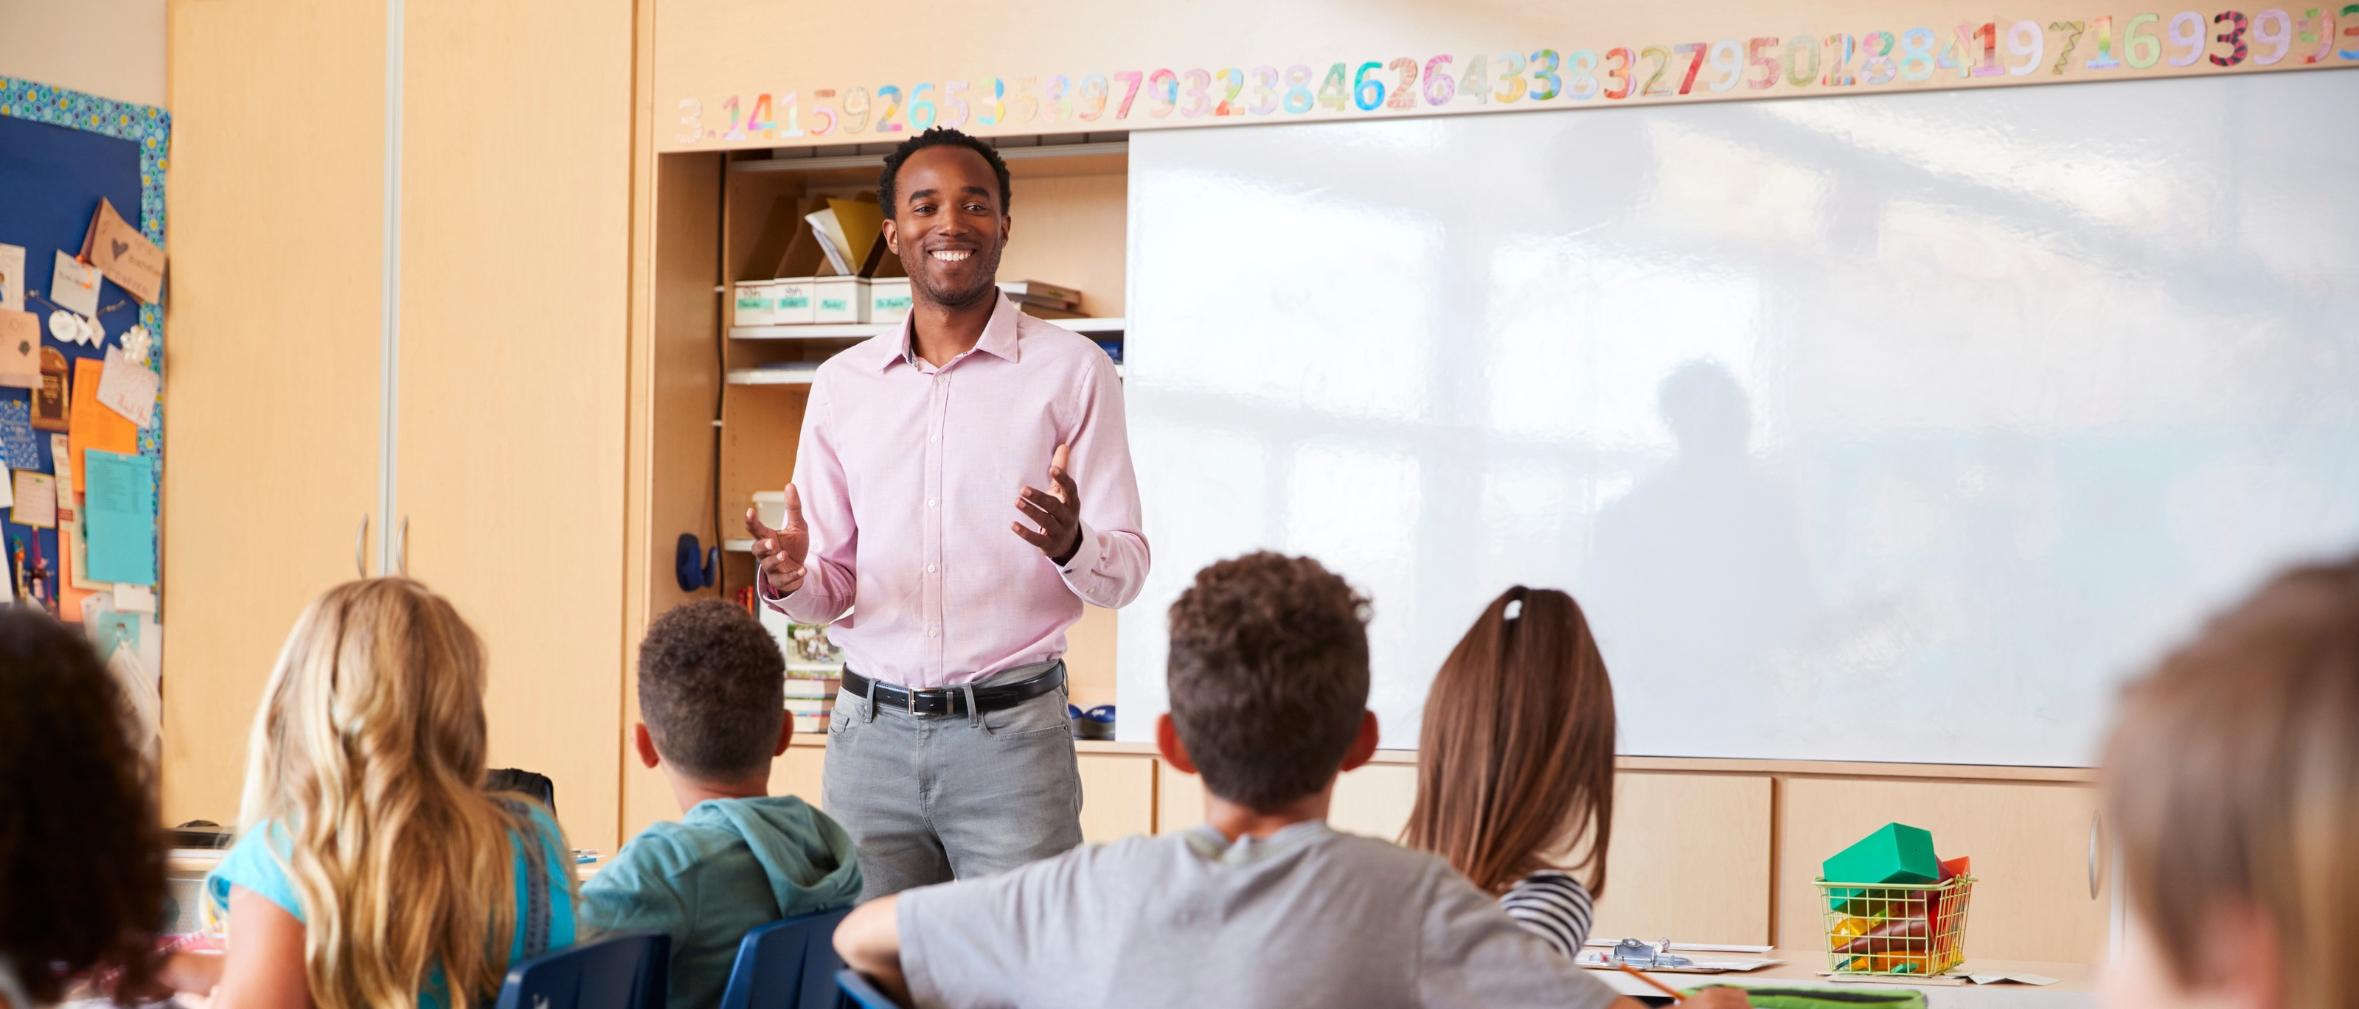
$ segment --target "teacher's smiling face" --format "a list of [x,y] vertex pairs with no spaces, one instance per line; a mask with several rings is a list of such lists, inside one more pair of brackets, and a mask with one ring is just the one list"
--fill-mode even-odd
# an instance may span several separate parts
[[919,149],[900,167],[895,187],[897,204],[884,224],[884,236],[911,279],[916,300],[952,308],[972,305],[993,296],[1001,254],[1009,235],[1009,220],[994,171],[979,153],[956,144]]

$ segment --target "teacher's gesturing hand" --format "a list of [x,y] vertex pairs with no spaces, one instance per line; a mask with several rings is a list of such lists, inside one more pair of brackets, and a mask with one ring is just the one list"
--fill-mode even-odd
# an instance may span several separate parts
[[783,595],[796,591],[803,584],[809,537],[803,518],[797,489],[790,483],[785,490],[784,529],[771,529],[760,523],[755,510],[749,508],[744,525],[753,541],[753,551],[758,571],[773,593]]
[[1027,486],[1022,489],[1016,502],[1017,510],[1037,527],[1028,526],[1022,521],[1010,523],[1016,534],[1034,545],[1061,567],[1073,558],[1080,542],[1079,497],[1077,486],[1069,473],[1069,444],[1059,444],[1053,454],[1048,473],[1055,489],[1043,490]]

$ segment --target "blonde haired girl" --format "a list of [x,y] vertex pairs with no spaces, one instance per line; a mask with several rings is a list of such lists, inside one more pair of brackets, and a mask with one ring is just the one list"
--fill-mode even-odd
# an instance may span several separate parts
[[2129,919],[2107,976],[2104,1003],[2115,1009],[2281,1009],[2359,1009],[2359,985],[2349,974],[2359,955],[2359,717],[2359,557],[2289,570],[2210,623],[2200,635],[2127,690],[2105,757],[2106,809],[2120,846]]
[[481,643],[448,603],[412,580],[383,578],[339,585],[311,604],[287,640],[254,723],[241,815],[242,837],[206,882],[216,908],[227,908],[229,943],[227,958],[177,961],[166,976],[185,991],[214,990],[218,1007],[317,1005],[331,1009],[469,1006],[490,1000],[510,962],[573,942],[573,885],[562,834],[546,810],[520,797],[486,793],[485,665]]

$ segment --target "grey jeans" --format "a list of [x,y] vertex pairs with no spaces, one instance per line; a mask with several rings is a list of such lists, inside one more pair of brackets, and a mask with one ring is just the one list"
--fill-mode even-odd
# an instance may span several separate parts
[[[1065,708],[1069,689],[1062,687],[1009,708],[975,715],[919,717],[848,692],[840,694],[831,719],[823,780],[823,809],[846,828],[857,846],[864,882],[863,901],[919,886],[998,873],[1070,850],[1081,843],[1079,814],[1082,798],[1077,762]],[[995,680],[1027,678],[1043,670],[1036,666],[991,677]]]

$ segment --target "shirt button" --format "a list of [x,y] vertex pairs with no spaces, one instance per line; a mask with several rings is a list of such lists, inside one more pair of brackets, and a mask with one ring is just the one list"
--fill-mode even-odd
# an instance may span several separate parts
[[929,443],[938,443],[940,437],[936,434],[930,434],[928,439]]
[[926,506],[929,508],[933,508],[937,506],[937,500],[929,498],[926,502]]
[[927,629],[926,633],[929,638],[934,638],[939,636],[939,627],[929,626]]
[[925,570],[929,574],[936,573],[938,569],[936,564],[928,564]]

